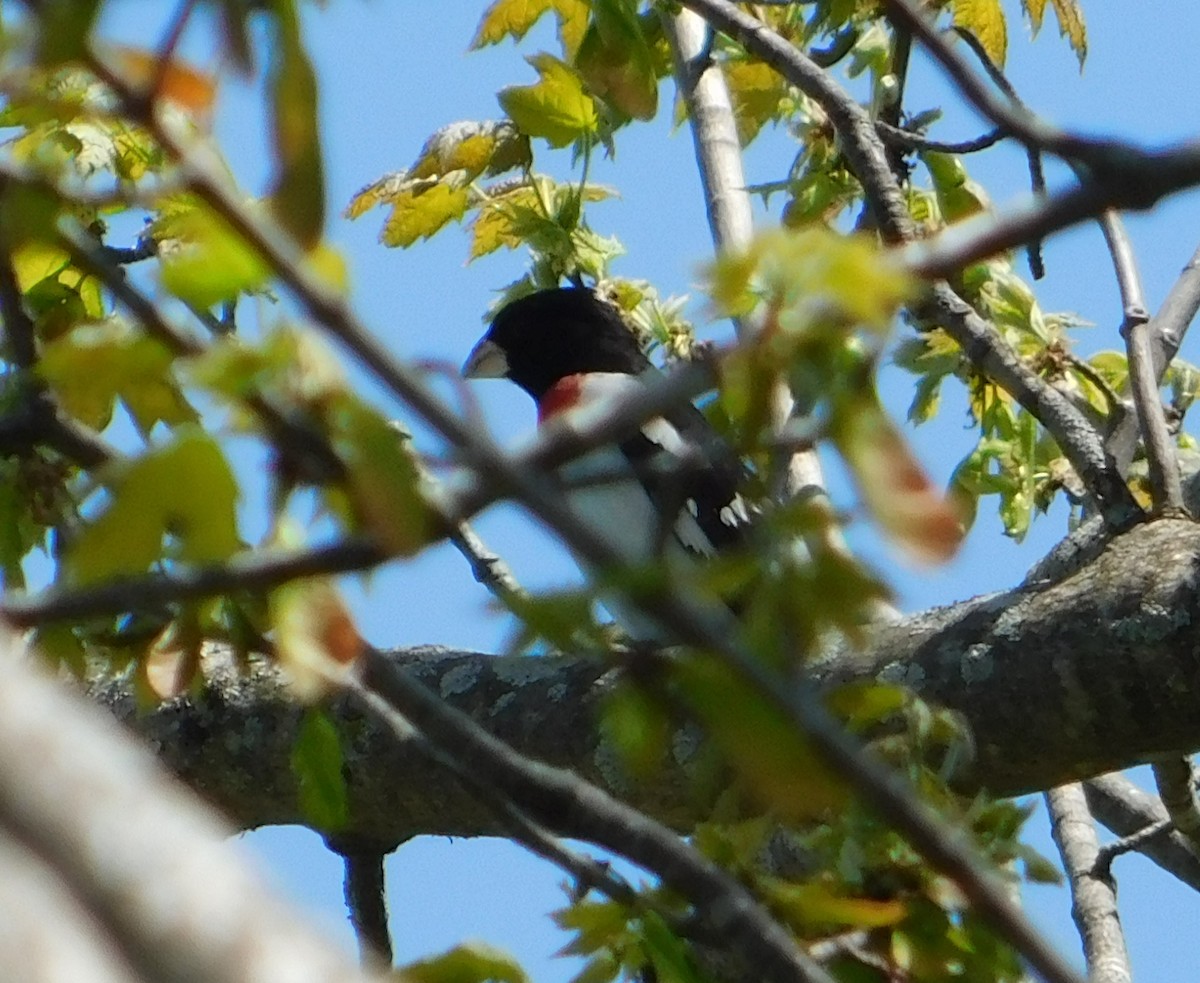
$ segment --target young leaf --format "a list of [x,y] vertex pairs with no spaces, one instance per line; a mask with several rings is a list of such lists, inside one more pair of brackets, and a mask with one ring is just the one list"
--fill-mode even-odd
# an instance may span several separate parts
[[290,758],[291,770],[297,781],[301,812],[306,820],[315,828],[324,832],[335,832],[345,827],[349,819],[348,794],[343,770],[344,760],[340,738],[337,728],[327,713],[317,707],[307,707],[304,712]]
[[288,583],[272,593],[270,599],[270,621],[275,631],[276,651],[281,665],[286,671],[296,697],[302,702],[314,702],[328,691],[334,678],[361,654],[364,643],[342,599],[330,582],[322,577]]
[[397,978],[416,983],[530,983],[522,967],[507,953],[484,943],[472,942],[458,946],[440,955],[410,963],[395,970]]
[[263,286],[270,275],[270,268],[245,240],[221,218],[203,206],[191,201],[177,199],[166,208],[152,227],[159,246],[162,280],[165,287],[178,297],[200,308],[208,308],[224,300],[232,300],[241,292],[254,290]]
[[580,138],[593,136],[598,132],[599,119],[594,101],[585,91],[579,75],[568,65],[546,53],[540,53],[527,59],[539,74],[540,80],[535,85],[506,87],[497,95],[501,106],[522,132],[532,137],[543,137],[554,147],[563,147]]
[[975,37],[991,59],[997,66],[1004,67],[1007,48],[1007,26],[1000,0],[953,0],[952,5],[953,22],[955,27],[968,31]]
[[592,93],[604,99],[623,114],[642,120],[652,119],[658,110],[658,83],[652,55],[634,4],[626,0],[597,0],[593,4],[593,20],[584,36],[573,63]]
[[854,476],[864,503],[888,536],[914,558],[925,563],[945,562],[955,554],[963,536],[963,525],[950,500],[939,492],[919,465],[905,440],[883,410],[873,387],[861,386],[837,400],[829,422],[830,435]]
[[110,503],[100,516],[82,528],[67,553],[66,566],[74,583],[92,583],[125,574],[141,573],[164,556],[164,537],[170,535],[174,544],[171,555],[182,561],[201,564],[225,561],[241,546],[236,527],[237,484],[227,461],[215,441],[197,428],[181,428],[172,442],[109,470],[104,477],[112,495]]
[[283,5],[279,18],[279,36],[270,84],[272,122],[276,160],[276,175],[270,198],[271,209],[278,223],[290,232],[304,250],[312,249],[320,240],[324,226],[325,210],[323,163],[318,124],[318,94],[315,73],[301,40],[295,12]]

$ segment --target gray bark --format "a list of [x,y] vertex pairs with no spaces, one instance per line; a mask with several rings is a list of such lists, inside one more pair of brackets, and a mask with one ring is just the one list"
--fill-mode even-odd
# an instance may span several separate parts
[[[1006,795],[1054,786],[1200,746],[1200,635],[1200,594],[1197,590],[1200,527],[1187,521],[1164,520],[1137,527],[1113,541],[1098,557],[1070,576],[925,612],[879,628],[864,650],[826,659],[812,670],[822,685],[876,679],[900,682],[961,714],[974,735],[977,755],[960,779],[964,786]],[[677,732],[663,770],[655,781],[636,783],[623,772],[613,749],[595,725],[601,701],[617,680],[617,671],[598,659],[570,656],[504,657],[427,648],[395,652],[394,657],[439,693],[524,754],[565,766],[672,825],[687,827],[697,807],[687,788],[686,765],[694,758],[698,736],[684,726]],[[166,763],[243,828],[303,821],[288,761],[299,716],[268,666],[245,675],[218,668],[195,701],[176,700],[148,713],[138,712],[128,688],[110,681],[94,694],[150,741]],[[388,846],[418,834],[483,835],[499,833],[491,814],[415,747],[402,745],[344,701],[330,708],[343,733],[354,833]]]

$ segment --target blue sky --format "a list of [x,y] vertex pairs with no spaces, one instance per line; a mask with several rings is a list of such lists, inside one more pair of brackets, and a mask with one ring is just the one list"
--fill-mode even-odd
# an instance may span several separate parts
[[[522,273],[524,256],[506,252],[467,266],[467,238],[454,229],[410,251],[386,250],[375,241],[385,213],[371,213],[351,224],[338,216],[354,192],[379,176],[409,164],[428,135],[449,121],[499,117],[494,91],[506,84],[529,84],[535,76],[511,45],[467,54],[482,4],[425,5],[336,0],[323,9],[306,7],[306,32],[319,75],[330,206],[329,236],[349,260],[354,303],[364,320],[400,354],[458,364],[482,330],[481,317],[495,290]],[[1058,123],[1155,145],[1200,133],[1200,69],[1192,51],[1200,19],[1193,5],[1156,0],[1129,5],[1083,0],[1090,27],[1090,54],[1083,74],[1051,22],[1032,45],[1014,2],[1007,5],[1011,23],[1009,75],[1030,106]],[[507,843],[426,838],[404,846],[388,863],[394,932],[399,959],[414,958],[475,937],[515,952],[538,981],[568,980],[573,964],[549,956],[564,941],[543,914],[563,902],[558,872]],[[692,293],[710,247],[688,135],[659,121],[621,133],[616,160],[596,162],[591,179],[617,186],[622,196],[589,212],[594,229],[621,237],[628,250],[617,271],[654,282],[662,294]],[[456,553],[446,547],[348,588],[364,634],[378,645],[436,644],[493,651],[509,631]],[[1014,584],[1064,532],[1062,511],[1038,521],[1024,545],[1004,538],[987,502],[959,560],[935,572],[909,570],[859,522],[850,527],[851,540],[888,578],[908,611]],[[1118,861],[1123,916],[1137,973],[1165,982],[1191,980],[1181,943],[1194,934],[1195,899],[1141,858]],[[1083,352],[1118,346],[1119,300],[1099,231],[1090,225],[1052,239],[1045,248],[1048,276],[1036,289],[1045,311],[1075,311],[1096,326],[1082,333]],[[285,892],[349,945],[341,902],[340,862],[307,830],[263,830],[242,838]],[[1129,221],[1152,311],[1200,240],[1200,195],[1191,193]],[[511,509],[493,509],[476,526],[530,587],[557,586],[578,577],[568,558]],[[228,83],[219,102],[214,128],[236,174],[251,194],[265,190],[268,157],[265,119],[255,93]],[[949,399],[939,421],[910,434],[928,468],[943,480],[972,444],[960,400]],[[985,127],[953,99],[935,71],[918,56],[910,84],[909,108],[944,107],[947,140],[975,135]],[[156,0],[118,0],[103,23],[104,35],[129,43],[153,46],[173,5]],[[498,437],[509,441],[532,429],[532,406],[515,388],[492,383],[475,391]],[[1028,182],[1022,153],[1002,148],[969,164],[1000,207],[1024,194]],[[1067,952],[1078,952],[1066,890],[1041,888],[1030,895],[1031,914]],[[794,150],[785,133],[764,135],[748,157],[751,182],[779,177]],[[206,30],[193,30],[183,48],[194,62],[209,65],[213,41]],[[898,416],[907,404],[906,376],[888,369],[883,388]],[[565,177],[570,161],[537,147],[539,167]],[[1037,844],[1051,854],[1040,805],[1034,827]],[[841,505],[854,505],[834,465],[831,476]],[[1052,185],[1067,180],[1052,168]]]

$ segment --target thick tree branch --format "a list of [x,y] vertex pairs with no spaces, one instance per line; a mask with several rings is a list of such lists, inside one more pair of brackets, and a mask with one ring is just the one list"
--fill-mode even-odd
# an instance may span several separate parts
[[[833,658],[818,676],[822,684],[879,679],[900,682],[961,714],[976,736],[976,758],[958,780],[1002,795],[1041,789],[1200,746],[1189,680],[1200,677],[1200,647],[1190,626],[1200,622],[1200,526],[1174,519],[1144,524],[1117,538],[1098,559],[1069,577],[938,609],[877,628],[868,646],[856,656]],[[405,668],[522,753],[547,762],[573,766],[585,777],[673,825],[685,829],[696,817],[684,773],[696,735],[685,729],[677,736],[675,756],[655,782],[642,786],[622,774],[615,752],[585,721],[594,720],[619,671],[598,660],[572,656],[504,657],[423,648],[395,654]],[[230,813],[240,827],[302,821],[287,761],[300,712],[290,705],[269,668],[239,679],[213,655],[209,688],[198,702],[177,701],[139,717],[130,691],[115,683],[105,684],[96,695],[150,739],[169,763]],[[346,739],[354,832],[387,843],[422,834],[479,835],[499,832],[491,812],[445,781],[414,750],[395,746],[355,711],[340,704],[334,709]],[[1126,834],[1147,825],[1133,817],[1114,831]],[[1112,827],[1112,815],[1098,808],[1101,820]]]

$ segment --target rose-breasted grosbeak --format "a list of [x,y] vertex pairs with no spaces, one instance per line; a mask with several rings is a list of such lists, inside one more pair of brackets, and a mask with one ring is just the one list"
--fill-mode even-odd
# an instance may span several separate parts
[[[560,470],[573,511],[614,546],[623,559],[634,565],[662,558],[670,564],[687,555],[708,557],[743,541],[749,516],[737,488],[743,476],[742,464],[694,406],[687,404],[648,422],[613,445],[597,449]],[[504,306],[466,360],[462,372],[466,378],[508,378],[534,397],[540,426],[570,411],[603,413],[606,402],[644,384],[643,376],[656,372],[616,309],[583,288],[561,288],[534,293]],[[636,635],[646,635],[645,621],[614,609],[624,626]]]

